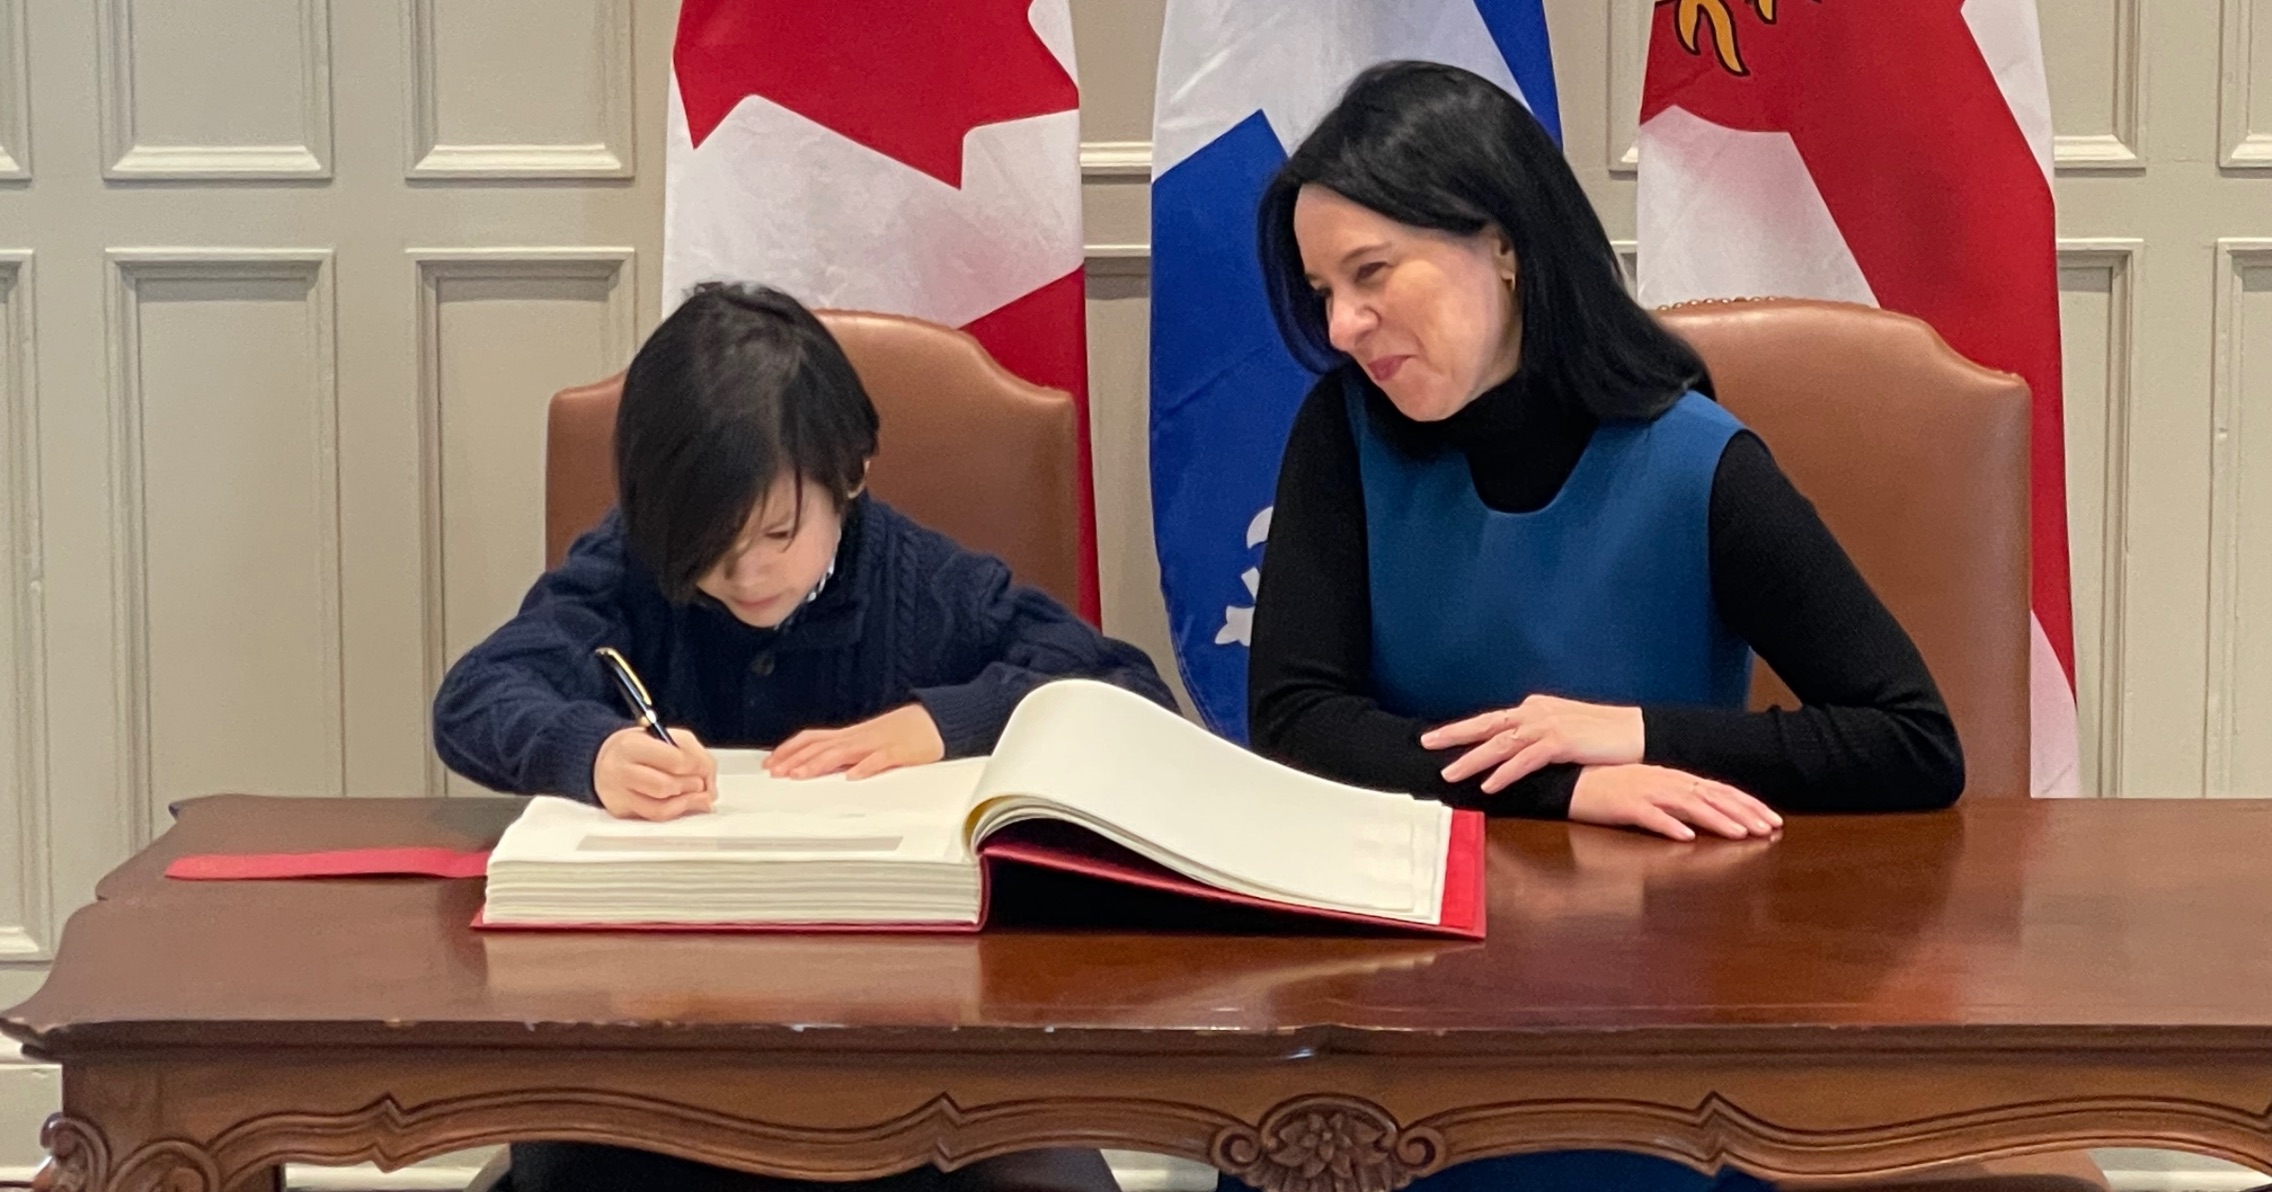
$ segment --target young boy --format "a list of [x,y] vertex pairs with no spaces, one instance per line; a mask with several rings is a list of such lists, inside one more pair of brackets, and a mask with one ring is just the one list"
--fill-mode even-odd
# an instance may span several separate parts
[[[1013,584],[1005,566],[926,530],[862,492],[877,440],[877,414],[851,366],[825,328],[793,299],[767,288],[701,287],[652,333],[627,370],[615,436],[619,506],[531,589],[517,615],[453,665],[436,698],[434,732],[441,759],[459,773],[501,792],[558,794],[597,802],[618,816],[663,820],[709,806],[715,769],[704,743],[774,748],[770,770],[789,777],[853,774],[988,752],[1019,699],[1045,680],[1073,675],[1107,680],[1174,707],[1154,666],[1140,650],[1099,634],[1043,593]],[[647,686],[679,746],[667,745],[634,726],[593,649],[617,648]]]
[[[862,492],[877,440],[878,416],[848,360],[822,325],[793,299],[770,289],[704,285],[663,322],[636,355],[626,375],[615,435],[619,506],[534,585],[517,615],[453,665],[434,701],[435,745],[450,768],[494,790],[592,800],[619,817],[664,820],[711,807],[717,769],[704,744],[772,748],[770,772],[798,779],[843,771],[860,778],[891,768],[989,752],[1018,700],[1045,680],[1073,675],[1108,680],[1173,708],[1173,699],[1143,652],[1097,633],[1043,593],[1013,584],[1006,566],[923,528]],[[617,1148],[538,1143],[514,1148],[515,1191],[686,1181],[695,1165]],[[1095,1152],[1038,1152],[954,1173],[911,1172],[891,1184],[1046,1188],[1111,1187]],[[594,648],[615,647],[642,679],[677,744],[666,744],[634,726]],[[709,1169],[701,1186],[766,1187],[779,1183]]]

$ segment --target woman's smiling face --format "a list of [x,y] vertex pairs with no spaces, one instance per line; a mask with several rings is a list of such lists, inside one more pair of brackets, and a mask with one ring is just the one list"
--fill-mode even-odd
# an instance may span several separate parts
[[1293,225],[1307,279],[1323,301],[1328,337],[1333,347],[1353,358],[1400,411],[1416,421],[1433,422],[1449,417],[1486,390],[1512,376],[1520,360],[1520,315],[1513,289],[1518,266],[1504,237],[1493,228],[1465,236],[1402,224],[1314,183],[1303,187],[1294,204]]

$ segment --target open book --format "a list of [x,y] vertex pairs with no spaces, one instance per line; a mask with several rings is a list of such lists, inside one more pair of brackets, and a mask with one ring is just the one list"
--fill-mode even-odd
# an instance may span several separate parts
[[661,824],[617,819],[599,808],[555,797],[534,798],[490,854],[483,927],[696,927],[974,930],[986,920],[991,871],[1003,865],[1032,866],[1245,905],[1479,939],[1483,932],[1482,817],[1431,802],[1332,783],[1262,759],[1129,692],[1092,680],[1063,680],[1036,689],[1014,712],[992,756],[911,767],[852,783],[841,776],[793,782],[764,774],[762,752],[721,750],[716,810]]

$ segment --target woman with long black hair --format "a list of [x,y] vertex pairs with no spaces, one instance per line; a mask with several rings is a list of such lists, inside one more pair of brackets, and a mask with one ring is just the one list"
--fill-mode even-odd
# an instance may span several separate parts
[[[1633,826],[1680,838],[1771,834],[1785,810],[1884,810],[1947,806],[1964,784],[1955,729],[1919,653],[1758,439],[1713,401],[1703,361],[1630,298],[1609,240],[1558,148],[1516,99],[1481,77],[1454,67],[1404,61],[1366,71],[1284,165],[1261,200],[1259,235],[1265,283],[1284,338],[1322,376],[1297,416],[1283,462],[1254,624],[1249,717],[1258,749],[1315,773],[1507,813]],[[1804,706],[1752,713],[1744,708],[1753,651],[1773,666]]]
[[[1558,148],[1517,100],[1486,79],[1453,67],[1405,61],[1367,70],[1291,156],[1266,191],[1258,215],[1263,277],[1284,340],[1321,378],[1298,413],[1284,455],[1254,618],[1249,687],[1252,737],[1258,751],[1322,776],[1510,814],[1633,827],[1679,839],[1772,837],[1788,811],[1946,807],[1964,786],[1955,728],[1919,653],[1758,439],[1716,403],[1703,361],[1630,298],[1610,242]],[[1428,1178],[1426,1190],[1760,1187],[1739,1172],[1712,1177],[1638,1153],[1576,1152],[1478,1160]],[[1755,650],[1802,701],[1798,710],[1745,710]]]

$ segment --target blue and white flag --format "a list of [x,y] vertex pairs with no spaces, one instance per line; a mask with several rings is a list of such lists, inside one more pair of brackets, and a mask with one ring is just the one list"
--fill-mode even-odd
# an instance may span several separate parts
[[1361,69],[1393,58],[1433,60],[1473,70],[1520,97],[1559,141],[1559,125],[1542,0],[1168,0],[1158,72],[1152,190],[1151,465],[1156,540],[1172,636],[1186,686],[1210,727],[1236,740],[1246,740],[1246,672],[1251,620],[1279,462],[1294,414],[1315,377],[1291,358],[1272,322],[1256,256],[1256,208],[1266,182]]

